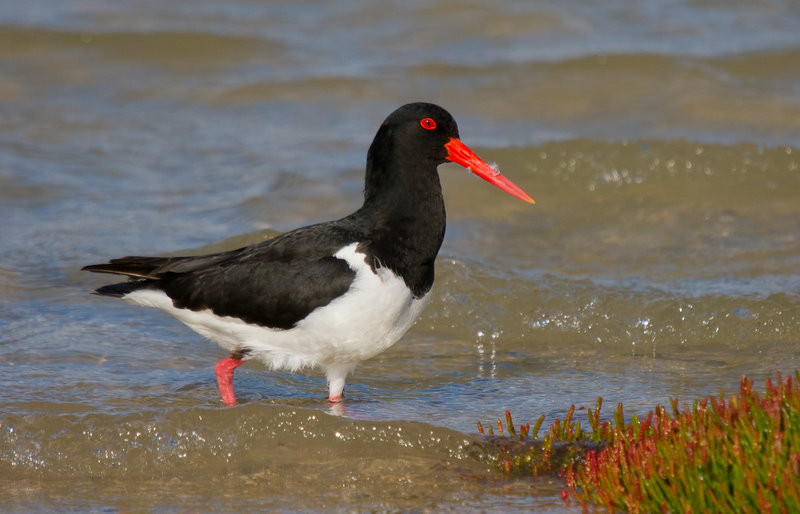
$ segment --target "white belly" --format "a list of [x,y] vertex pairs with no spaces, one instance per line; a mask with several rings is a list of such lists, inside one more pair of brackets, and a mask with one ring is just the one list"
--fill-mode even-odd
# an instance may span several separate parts
[[324,369],[346,374],[360,362],[385,350],[397,341],[414,323],[429,299],[430,293],[416,300],[401,278],[385,268],[378,268],[375,273],[365,262],[365,255],[356,251],[357,242],[338,250],[334,256],[345,261],[355,273],[355,279],[346,293],[328,304],[316,309],[290,329],[275,329],[248,324],[238,318],[216,315],[210,310],[196,311],[176,308],[170,298],[162,290],[142,289],[130,293],[123,298],[134,304],[156,307],[173,315],[195,331],[231,352],[244,349],[251,350],[245,358],[259,358],[272,368],[294,370],[310,366],[318,366]]

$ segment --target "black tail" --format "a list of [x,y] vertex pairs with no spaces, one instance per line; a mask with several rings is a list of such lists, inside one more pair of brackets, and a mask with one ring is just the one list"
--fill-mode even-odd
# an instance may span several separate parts
[[94,294],[105,296],[121,297],[135,290],[148,287],[156,283],[159,270],[183,258],[147,257],[131,256],[112,260],[108,263],[85,266],[82,270],[94,272],[115,274],[128,276],[130,280],[126,282],[117,283],[104,286],[97,289]]
[[142,279],[158,279],[169,273],[186,273],[198,270],[216,264],[236,255],[237,251],[198,256],[154,257],[130,256],[111,260],[107,263],[101,264],[89,265],[82,268],[83,271],[87,271],[123,275],[133,278]]
[[130,256],[111,260],[107,263],[84,266],[81,271],[115,274],[127,276],[130,280],[126,282],[111,284],[102,287],[93,292],[98,295],[120,297],[138,289],[153,287],[157,287],[160,280],[165,277],[195,271],[222,261],[235,254],[235,251],[203,256],[153,257]]
[[150,257],[130,256],[117,259],[112,259],[108,263],[102,264],[89,265],[82,268],[82,270],[94,272],[118,274],[136,278],[155,278],[159,275],[158,271],[177,261],[186,259],[182,257]]
[[99,288],[93,292],[95,294],[103,296],[122,297],[131,292],[140,289],[150,286],[155,281],[149,280],[131,280],[131,281],[107,285]]

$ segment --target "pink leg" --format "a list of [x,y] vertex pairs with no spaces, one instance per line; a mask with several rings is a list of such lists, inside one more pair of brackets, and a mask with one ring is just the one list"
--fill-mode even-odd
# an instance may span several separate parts
[[345,368],[328,368],[326,372],[329,389],[328,401],[332,404],[342,402],[344,397],[344,392],[345,380],[349,369]]
[[226,406],[231,406],[236,405],[236,401],[233,388],[233,378],[234,370],[243,363],[243,359],[237,359],[233,357],[229,357],[218,362],[215,367],[216,376],[221,397]]

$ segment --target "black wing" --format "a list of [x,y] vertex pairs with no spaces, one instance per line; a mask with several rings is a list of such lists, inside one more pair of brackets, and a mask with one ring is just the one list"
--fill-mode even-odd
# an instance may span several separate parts
[[237,317],[247,322],[272,328],[289,329],[316,308],[327,304],[347,291],[355,275],[346,262],[332,256],[342,247],[359,240],[360,233],[344,222],[333,222],[298,229],[261,243],[230,252],[194,257],[126,257],[113,260],[106,264],[86,266],[84,270],[131,276],[131,281],[102,287],[95,292],[102,295],[121,296],[138,289],[152,288],[164,290],[177,307],[198,310],[211,309],[216,315]]
[[216,315],[237,317],[247,322],[273,328],[289,329],[315,309],[327,304],[347,291],[355,275],[346,262],[330,255],[318,260],[286,262],[268,262],[261,264],[255,261],[244,263],[224,263],[220,266],[193,273],[169,273],[159,281],[157,286],[168,294],[176,307],[196,310],[211,309]]

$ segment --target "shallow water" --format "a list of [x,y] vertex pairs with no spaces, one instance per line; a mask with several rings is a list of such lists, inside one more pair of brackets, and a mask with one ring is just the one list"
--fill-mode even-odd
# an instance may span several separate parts
[[[569,405],[624,402],[627,414],[642,413],[672,396],[685,400],[735,390],[742,373],[758,380],[799,367],[800,345],[800,9],[789,1],[739,2],[539,2],[443,2],[370,3],[140,2],[34,2],[0,5],[0,389],[0,510],[486,510],[515,508],[563,511],[559,478],[506,478],[487,461],[474,422],[494,420],[509,408],[517,421],[564,415]],[[345,405],[331,411],[322,375],[269,372],[252,363],[237,371],[237,408],[221,408],[211,367],[224,353],[164,314],[87,294],[109,278],[78,272],[80,266],[128,254],[164,254],[235,247],[310,222],[342,217],[360,205],[365,151],[382,119],[398,105],[411,100],[430,100],[446,106],[459,121],[462,139],[537,199],[531,207],[475,180],[455,164],[440,167],[449,219],[431,303],[416,326],[395,347],[360,366],[349,380]]]

